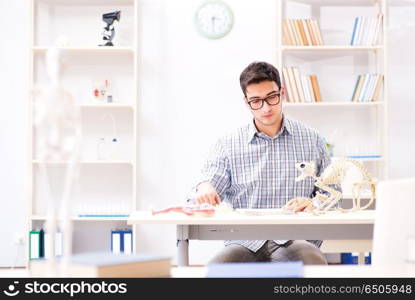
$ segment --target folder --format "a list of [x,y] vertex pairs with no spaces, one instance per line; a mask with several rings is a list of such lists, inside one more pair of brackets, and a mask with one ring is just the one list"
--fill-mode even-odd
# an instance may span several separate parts
[[124,250],[123,248],[125,254],[131,254],[132,252],[132,232],[131,230],[128,230],[124,231],[124,236],[123,234],[124,240]]
[[115,254],[121,253],[130,254],[132,253],[132,230],[128,229],[123,229],[119,230],[112,230],[111,233],[111,252]]
[[29,259],[31,260],[40,258],[40,231],[36,230],[33,230],[29,232]]
[[111,252],[115,254],[117,254],[121,253],[121,243],[122,237],[121,239],[122,233],[122,232],[118,230],[112,230],[111,233]]
[[[55,237],[55,256],[61,256],[63,252],[63,242],[62,233],[60,232],[56,232]],[[50,258],[51,254],[50,252],[49,254],[50,242],[51,244],[50,234],[46,233],[44,235],[44,258]]]

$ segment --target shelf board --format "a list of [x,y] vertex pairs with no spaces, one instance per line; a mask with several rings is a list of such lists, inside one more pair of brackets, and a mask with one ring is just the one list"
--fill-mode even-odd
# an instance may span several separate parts
[[79,105],[81,109],[82,108],[125,108],[134,110],[134,106],[129,104],[108,103],[107,103],[104,103],[100,104],[83,104]]
[[[112,47],[107,47],[93,46],[91,47],[58,47],[58,49],[72,53],[120,53],[133,54],[134,52],[134,48],[132,47],[120,47],[116,46]],[[52,47],[32,47],[32,51],[35,53],[43,54],[44,53],[48,50],[54,48]]]
[[[74,216],[70,218],[72,222],[73,221],[127,221],[129,217],[84,217]],[[42,221],[46,220],[46,216],[38,215],[31,215],[30,218],[33,221]]]
[[415,1],[413,0],[393,0],[395,1],[390,1],[389,6],[396,6],[411,7],[415,7]]
[[46,3],[52,5],[57,5],[74,6],[83,5],[88,6],[95,5],[99,6],[106,5],[115,5],[113,6],[127,5],[131,6],[134,4],[134,0],[115,0],[117,1],[111,0],[32,0],[35,2],[42,3]]
[[349,159],[354,159],[363,162],[383,162],[384,160],[384,158],[382,156],[378,157],[363,157],[365,156],[357,157],[352,157],[347,156],[343,157],[332,157],[333,160],[344,158]]
[[[133,165],[133,162],[131,161],[117,160],[82,160],[78,162],[81,164],[128,164]],[[62,161],[57,161],[43,162],[39,160],[33,160],[32,162],[35,164],[45,163],[50,164],[68,164],[68,162]]]
[[[332,7],[335,6],[341,7],[358,6],[358,7],[365,6],[373,7],[374,6],[373,2],[375,1],[371,0],[349,0],[345,1],[333,0],[287,0],[284,2],[294,2],[306,4],[310,5],[321,6],[325,7],[328,6]],[[404,0],[400,0],[401,2]]]
[[327,107],[336,106],[376,106],[381,105],[384,103],[382,101],[368,102],[357,102],[345,101],[341,102],[325,101],[321,101],[323,102],[318,102],[306,103],[302,102],[300,103],[284,102],[283,106],[288,107],[308,107],[312,106],[316,107],[320,107],[329,106]]
[[381,46],[343,46],[327,45],[325,46],[282,46],[281,49],[283,51],[376,51],[381,50],[385,47]]

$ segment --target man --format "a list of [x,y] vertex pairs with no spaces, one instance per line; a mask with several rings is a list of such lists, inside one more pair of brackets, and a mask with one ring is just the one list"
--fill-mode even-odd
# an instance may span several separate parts
[[[218,141],[205,165],[202,178],[196,188],[196,203],[207,203],[216,205],[225,200],[234,208],[280,208],[291,199],[297,197],[311,197],[316,191],[311,177],[295,183],[295,178],[298,174],[295,168],[296,162],[309,161],[315,161],[317,173],[321,174],[330,161],[323,139],[317,132],[296,121],[286,118],[283,113],[282,106],[282,100],[285,96],[278,70],[270,64],[263,62],[254,62],[244,69],[240,76],[240,83],[244,96],[245,105],[252,112],[253,120],[247,126],[240,128],[233,133],[222,138]],[[321,241],[289,240],[247,241],[233,240],[225,242],[225,248],[212,259],[209,263],[230,262],[282,261],[296,261],[301,260],[305,264],[328,264],[319,248]]]

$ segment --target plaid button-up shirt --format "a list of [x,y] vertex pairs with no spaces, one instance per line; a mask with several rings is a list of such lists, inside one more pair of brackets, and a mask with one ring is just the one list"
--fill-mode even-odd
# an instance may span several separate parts
[[[198,182],[210,182],[218,193],[222,201],[226,201],[234,208],[250,208],[254,209],[267,208],[280,208],[293,198],[298,197],[312,197],[316,190],[313,179],[309,177],[296,183],[295,179],[299,174],[295,167],[296,163],[306,161],[315,161],[317,176],[329,165],[330,159],[323,139],[316,131],[298,122],[284,117],[280,132],[274,137],[270,137],[258,131],[253,122],[220,139],[213,148],[202,170],[202,177]],[[225,245],[232,244],[240,244],[255,252],[267,241],[251,241],[233,240],[225,241]],[[276,240],[277,244],[283,244],[288,241]],[[321,246],[321,241],[310,241],[317,245]]]

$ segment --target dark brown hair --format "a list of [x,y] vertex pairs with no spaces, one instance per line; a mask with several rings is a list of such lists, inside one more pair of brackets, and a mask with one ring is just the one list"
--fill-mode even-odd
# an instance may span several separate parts
[[277,85],[280,90],[281,88],[281,84],[279,72],[274,66],[268,63],[264,62],[253,62],[246,67],[242,72],[240,76],[240,85],[245,96],[246,96],[246,89],[248,85],[253,84],[259,83],[265,81],[274,81]]

